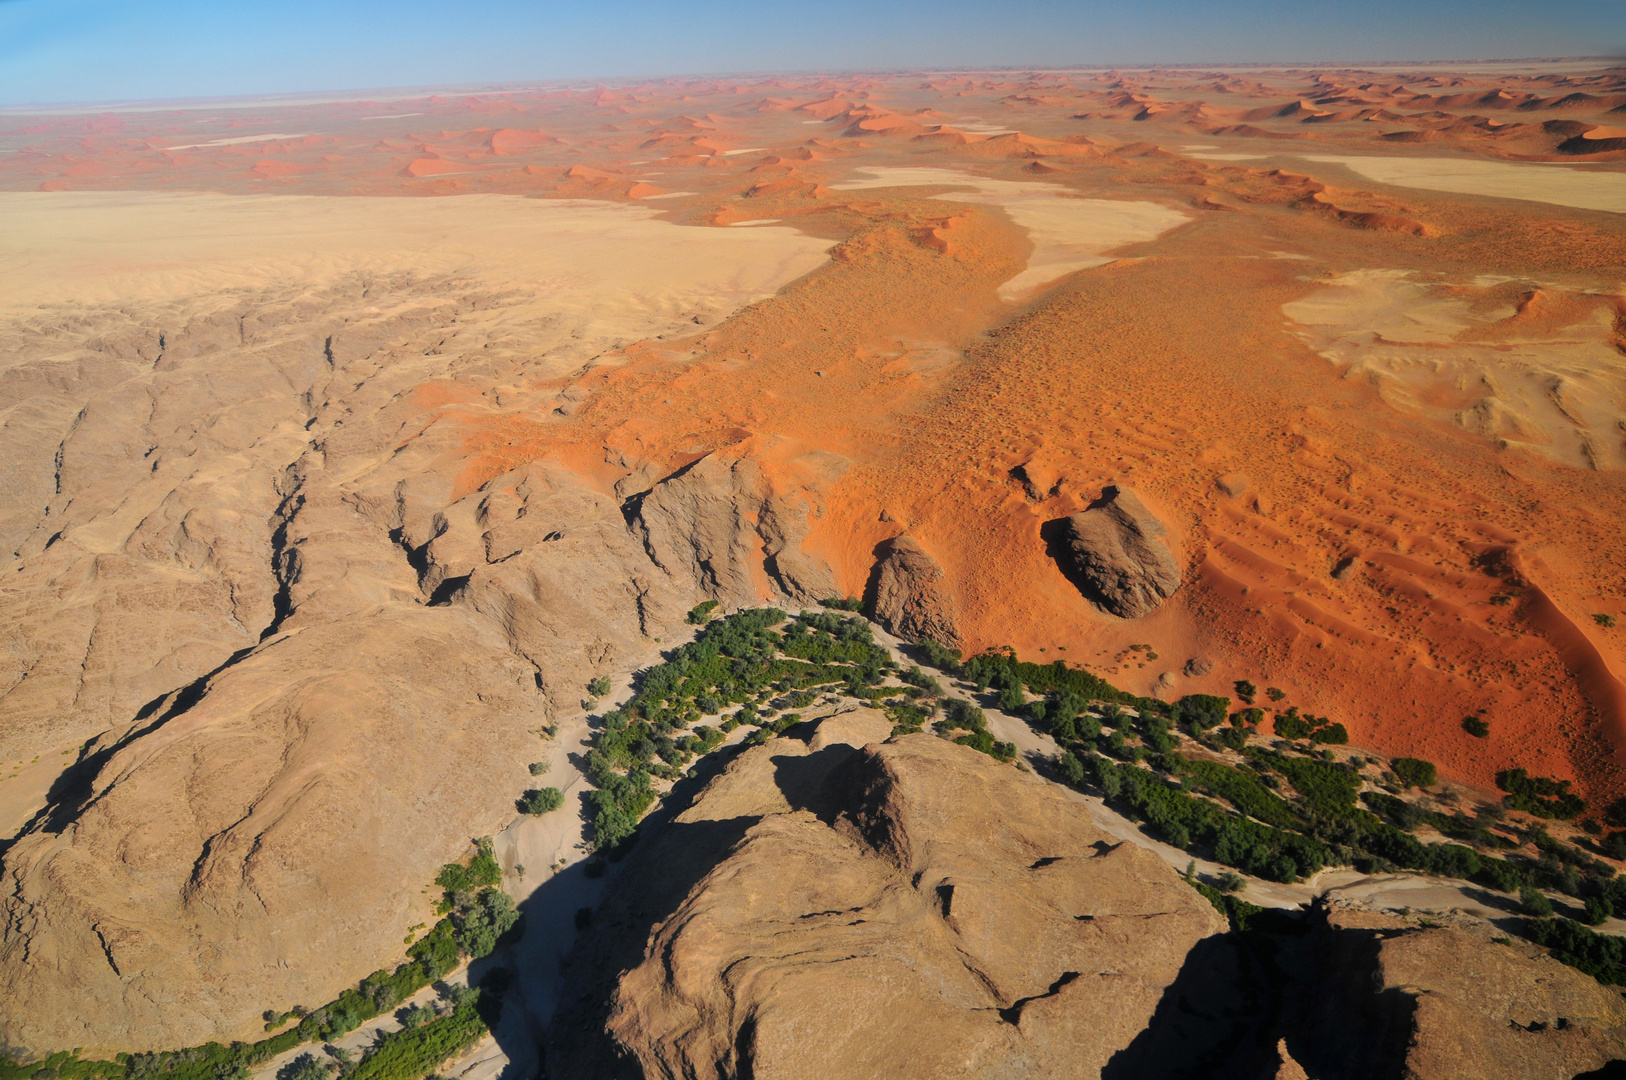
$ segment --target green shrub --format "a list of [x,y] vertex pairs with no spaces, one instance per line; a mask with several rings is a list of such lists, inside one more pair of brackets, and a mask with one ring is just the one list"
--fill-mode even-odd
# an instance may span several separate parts
[[1435,765],[1425,760],[1407,757],[1396,758],[1391,764],[1391,768],[1403,787],[1432,787],[1437,781],[1437,771]]
[[1488,722],[1478,716],[1468,716],[1463,719],[1462,726],[1465,731],[1472,736],[1479,738],[1489,737],[1490,729]]
[[319,1060],[311,1053],[307,1052],[298,1056],[287,1068],[284,1080],[327,1080],[331,1069],[330,1065]]
[[1251,706],[1258,692],[1255,684],[1248,680],[1239,680],[1234,683],[1234,688],[1238,697],[1243,703]]
[[1619,937],[1595,933],[1572,921],[1561,919],[1534,918],[1525,923],[1525,937],[1550,949],[1555,959],[1590,974],[1605,985],[1626,985],[1626,972],[1622,966],[1626,940]]
[[490,837],[476,841],[477,853],[467,868],[457,863],[446,863],[435,881],[448,893],[469,892],[488,887],[499,885],[502,879],[502,872],[494,857]]
[[[1187,881],[1203,895],[1220,913],[1226,917],[1231,930],[1235,932],[1246,932],[1249,928],[1251,919],[1262,911],[1262,908],[1230,894],[1234,889],[1228,890],[1208,885],[1197,880],[1188,873]],[[1228,875],[1241,881],[1235,874]]]
[[520,809],[525,813],[531,815],[541,815],[558,809],[563,805],[564,797],[560,789],[553,787],[528,790],[520,801]]
[[1267,788],[1255,774],[1216,762],[1198,760],[1186,762],[1186,774],[1197,789],[1227,800],[1240,812],[1271,825],[1287,828],[1302,828],[1302,822],[1287,803]]
[[477,998],[458,1005],[452,1013],[411,1029],[404,1029],[385,1036],[374,1049],[366,1054],[348,1080],[417,1080],[433,1072],[444,1062],[473,1044],[487,1033],[487,1024],[480,1014],[480,1004]]
[[921,651],[923,658],[928,665],[952,675],[959,673],[961,666],[959,650],[945,647],[930,639],[922,639],[917,646]]
[[824,598],[819,601],[821,606],[831,609],[853,612],[860,612],[863,608],[863,599],[859,597]]
[[612,688],[612,683],[609,677],[600,675],[591,680],[588,685],[588,693],[595,698],[602,697],[610,692]]
[[1480,872],[1474,878],[1504,893],[1517,893],[1524,883],[1524,876],[1516,865],[1505,860],[1486,858],[1481,858]]
[[1265,714],[1263,708],[1251,707],[1232,714],[1230,718],[1230,725],[1234,728],[1240,729],[1245,728],[1255,728],[1263,721]]
[[434,1009],[423,1005],[412,1005],[404,1011],[400,1018],[404,1029],[416,1028],[432,1021],[436,1016]]
[[543,775],[550,770],[550,762],[540,761],[538,762],[532,762],[529,766],[530,775],[535,776]]
[[1307,739],[1313,730],[1312,725],[1302,717],[1298,715],[1296,708],[1285,714],[1277,714],[1273,722],[1273,731],[1280,738],[1291,740]]
[[709,621],[712,614],[719,606],[719,600],[707,600],[696,605],[687,612],[686,621],[692,625],[702,625]]

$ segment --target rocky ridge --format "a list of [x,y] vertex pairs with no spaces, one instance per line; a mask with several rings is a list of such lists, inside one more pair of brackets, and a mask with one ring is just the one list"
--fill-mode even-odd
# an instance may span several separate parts
[[1040,780],[924,733],[886,741],[891,722],[867,710],[827,720],[741,754],[621,870],[621,888],[597,918],[603,930],[582,945],[571,961],[590,987],[556,1019],[550,1040],[551,1076],[1072,1076],[1096,1072],[1145,1025],[1189,948],[1224,925],[1212,908],[1151,853],[1096,831],[1083,808]]
[[1586,1075],[1626,1057],[1626,1007],[1618,992],[1469,916],[1407,917],[1338,897],[1304,914],[1238,909],[1248,929],[1232,932],[1212,905],[1148,850],[1099,833],[1084,805],[1031,775],[925,733],[888,737],[889,721],[861,708],[801,727],[731,758],[666,825],[651,830],[625,865],[565,968],[573,988],[547,1036],[548,1074],[559,1078],[1049,1076],[1463,1080]]
[[[263,1009],[325,999],[401,951],[401,929],[429,916],[420,886],[474,834],[495,832],[510,819],[543,723],[577,716],[587,681],[633,664],[676,627],[697,593],[736,603],[834,594],[827,569],[799,552],[806,510],[757,483],[750,462],[706,460],[654,484],[649,496],[619,501],[561,466],[531,461],[464,491],[462,434],[431,396],[443,380],[476,387],[512,406],[520,368],[577,364],[596,341],[562,319],[538,324],[511,297],[458,282],[400,275],[176,303],[140,322],[120,311],[91,309],[6,330],[13,360],[0,377],[10,494],[0,525],[16,566],[0,587],[5,758],[50,757],[68,767],[33,791],[13,779],[0,803],[8,822],[0,935],[0,1036],[15,1046],[113,1052],[255,1036]],[[530,344],[522,356],[505,349],[517,329]]]

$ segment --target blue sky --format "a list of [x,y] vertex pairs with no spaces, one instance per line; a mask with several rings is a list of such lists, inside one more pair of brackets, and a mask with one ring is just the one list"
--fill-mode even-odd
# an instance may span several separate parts
[[1516,57],[1618,54],[1626,44],[1626,0],[1570,0],[1552,5],[1509,0],[1230,0],[1133,0],[1129,2],[850,0],[666,3],[629,0],[619,3],[421,0],[288,0],[276,5],[238,0],[0,0],[0,104],[122,100],[527,80],[603,78],[666,74],[926,67]]

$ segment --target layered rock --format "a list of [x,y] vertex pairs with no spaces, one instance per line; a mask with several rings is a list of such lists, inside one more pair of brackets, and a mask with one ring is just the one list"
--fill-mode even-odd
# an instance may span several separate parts
[[941,566],[911,537],[904,535],[883,542],[877,550],[878,559],[873,575],[873,609],[875,620],[896,637],[913,642],[929,639],[943,645],[958,647],[961,643],[957,622],[957,607]]
[[1123,618],[1140,618],[1157,609],[1180,585],[1180,569],[1164,539],[1168,530],[1129,488],[1107,487],[1100,498],[1086,510],[1065,519],[1061,557],[1064,567],[1090,598],[1111,613]]
[[598,922],[606,929],[580,945],[571,966],[599,976],[557,1017],[550,1041],[549,1074],[560,1077],[893,1077],[1093,1075],[1144,1027],[1193,944],[1224,925],[1210,906],[1149,851],[1112,841],[1091,824],[1087,811],[1035,777],[924,733],[858,749],[822,741],[823,727],[806,746],[785,738],[745,752],[629,864]]

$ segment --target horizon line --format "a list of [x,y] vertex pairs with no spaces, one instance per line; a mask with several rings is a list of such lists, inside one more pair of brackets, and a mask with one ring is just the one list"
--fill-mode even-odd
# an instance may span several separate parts
[[1577,64],[1597,62],[1601,71],[1626,66],[1626,56],[1574,56],[1375,60],[1369,61],[1325,60],[1148,62],[1125,64],[917,66],[890,68],[818,68],[774,72],[757,70],[675,73],[557,79],[532,79],[363,87],[338,87],[242,94],[0,104],[0,116],[71,115],[92,112],[184,111],[188,109],[335,104],[390,101],[436,96],[440,93],[516,93],[552,88],[580,91],[667,81],[770,80],[867,76],[896,78],[914,75],[1031,74],[1058,74],[1072,72],[1121,72],[1238,70],[1367,69],[1403,67],[1533,64]]

